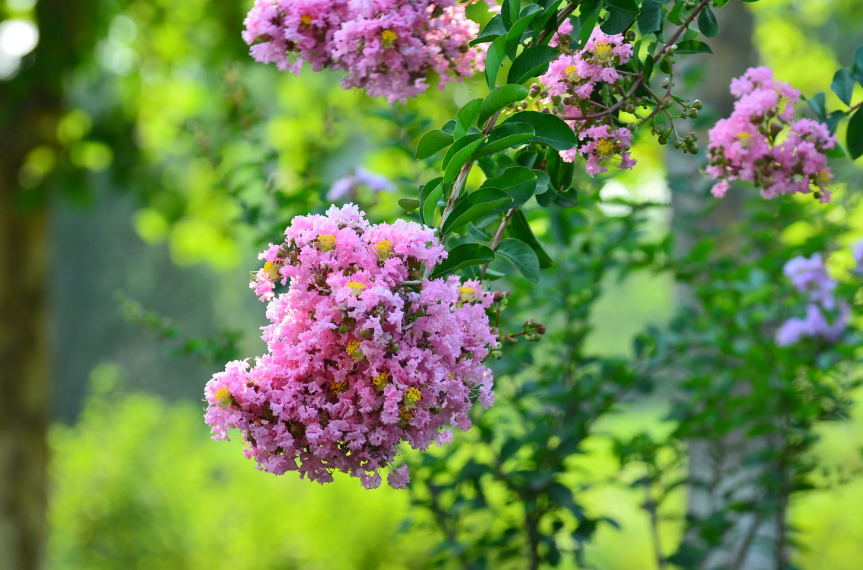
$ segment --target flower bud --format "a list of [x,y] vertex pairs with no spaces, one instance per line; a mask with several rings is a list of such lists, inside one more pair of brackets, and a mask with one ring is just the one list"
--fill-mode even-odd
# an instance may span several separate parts
[[537,333],[541,335],[546,333],[546,326],[541,323],[537,325],[536,329]]

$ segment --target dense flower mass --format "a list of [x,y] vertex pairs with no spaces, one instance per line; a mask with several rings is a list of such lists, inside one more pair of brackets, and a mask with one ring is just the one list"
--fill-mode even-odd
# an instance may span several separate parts
[[723,197],[729,187],[729,181],[740,180],[750,182],[760,188],[762,198],[771,199],[783,194],[810,193],[814,187],[821,202],[830,202],[831,192],[826,188],[833,175],[827,163],[826,152],[836,145],[836,139],[823,124],[807,119],[793,120],[796,113],[793,105],[799,101],[801,94],[786,83],[774,80],[772,70],[766,67],[750,68],[743,76],[732,81],[731,92],[738,98],[731,116],[718,122],[710,131],[708,152],[710,164],[706,170],[718,181],[711,192],[717,197]]
[[[412,222],[370,225],[354,205],[331,208],[326,214],[295,217],[283,243],[273,244],[260,256],[266,265],[253,275],[252,288],[268,303],[267,316],[271,323],[262,330],[269,352],[254,362],[234,361],[211,379],[206,388],[207,419],[216,440],[227,439],[227,429],[240,428],[247,442],[246,457],[254,457],[263,470],[277,474],[294,471],[322,483],[329,481],[336,470],[360,477],[368,489],[381,484],[380,468],[390,466],[389,484],[400,489],[409,481],[408,467],[391,468],[401,440],[418,449],[449,442],[452,436],[445,426],[468,429],[472,395],[485,407],[493,405],[492,375],[482,362],[497,343],[485,311],[494,299],[475,281],[460,282],[458,278],[422,280],[424,266],[435,266],[446,255],[433,230]],[[275,295],[277,284],[290,284],[286,293]]]
[[830,277],[820,254],[814,254],[811,258],[799,257],[792,259],[785,264],[783,271],[797,291],[807,296],[806,315],[802,318],[791,318],[784,322],[777,332],[776,341],[781,347],[795,344],[804,338],[822,338],[833,343],[841,336],[848,324],[850,317],[850,308],[847,303],[836,301],[835,293],[838,283]]
[[464,5],[452,0],[334,0],[257,0],[245,21],[244,39],[251,46],[251,54],[258,61],[275,64],[281,69],[299,73],[304,62],[308,62],[316,72],[325,67],[347,71],[342,86],[365,89],[371,96],[387,97],[391,103],[421,94],[428,88],[427,79],[431,71],[439,74],[441,84],[469,76],[483,69],[486,48],[482,45],[471,48],[468,43],[478,34],[479,26],[466,17]]
[[[591,95],[603,84],[614,85],[620,78],[618,67],[627,63],[634,51],[622,34],[608,35],[596,27],[582,49],[570,52],[565,45],[573,28],[567,19],[552,40],[551,44],[568,52],[552,61],[548,70],[540,79],[548,95],[544,102],[559,110],[559,114],[570,117],[585,116],[580,103],[590,100]],[[578,147],[559,153],[565,162],[573,162],[578,155],[583,155],[587,160],[587,171],[591,176],[607,171],[607,165],[616,157],[620,157],[619,169],[630,169],[636,164],[627,150],[631,145],[632,133],[626,128],[614,128],[606,124],[593,124],[588,120],[568,120],[580,142]]]

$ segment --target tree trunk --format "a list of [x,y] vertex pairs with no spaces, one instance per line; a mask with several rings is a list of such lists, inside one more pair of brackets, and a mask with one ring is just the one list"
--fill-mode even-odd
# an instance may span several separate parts
[[49,382],[46,310],[47,298],[47,233],[45,209],[41,207],[34,211],[25,212],[16,204],[17,170],[14,164],[0,164],[0,372],[0,393],[5,406],[0,418],[0,554],[3,570],[28,570],[43,567],[46,530],[47,450],[47,431],[49,420]]

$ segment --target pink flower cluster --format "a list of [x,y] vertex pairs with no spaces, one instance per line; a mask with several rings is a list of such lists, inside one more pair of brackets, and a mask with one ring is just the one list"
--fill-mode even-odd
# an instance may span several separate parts
[[325,67],[344,70],[347,74],[342,83],[345,88],[357,87],[366,90],[370,96],[387,97],[391,103],[421,94],[427,89],[427,79],[430,72],[440,74],[441,88],[446,82],[470,76],[484,68],[485,46],[470,47],[468,42],[478,35],[479,25],[466,18],[464,5],[452,0],[257,0],[245,21],[244,40],[251,46],[251,55],[260,62],[276,64],[280,69],[299,73],[304,62],[309,62],[316,72]]
[[831,193],[826,187],[833,175],[827,163],[826,152],[836,146],[836,139],[823,124],[807,119],[794,120],[796,112],[793,106],[800,100],[800,93],[786,83],[774,80],[772,70],[765,67],[750,68],[743,76],[732,81],[731,92],[738,98],[731,117],[721,120],[709,131],[708,162],[707,172],[719,181],[712,189],[713,196],[723,198],[729,187],[729,181],[741,179],[759,187],[762,198],[771,199],[779,195],[798,193],[810,193],[814,187],[820,200],[825,203],[830,201]]
[[[581,50],[563,55],[551,62],[548,72],[539,78],[550,96],[544,102],[552,104],[562,102],[566,117],[583,117],[579,102],[590,98],[596,88],[603,83],[613,85],[620,79],[620,73],[616,67],[627,63],[634,52],[632,46],[626,42],[623,34],[605,35],[597,26]],[[608,124],[593,125],[587,120],[570,120],[569,124],[582,142],[578,147],[559,153],[564,161],[572,163],[579,154],[587,158],[586,170],[591,177],[607,171],[607,166],[615,156],[621,156],[620,169],[631,169],[636,163],[627,150],[631,146],[632,134],[627,128],[612,129]],[[551,45],[562,47],[560,43],[566,43],[573,28],[568,19],[561,26]]]
[[[437,264],[447,255],[431,229],[402,219],[392,224],[370,225],[355,205],[332,207],[325,216],[313,215],[294,218],[283,243],[273,244],[260,256],[266,266],[253,274],[252,288],[268,303],[267,316],[271,323],[262,330],[269,352],[254,362],[234,361],[209,381],[205,391],[208,406],[205,418],[217,440],[227,439],[228,429],[241,429],[247,442],[246,457],[255,458],[261,469],[278,475],[292,470],[322,483],[332,481],[334,470],[360,477],[366,488],[381,485],[380,469],[389,465],[389,485],[402,489],[409,480],[408,466],[391,467],[402,439],[418,450],[450,442],[453,434],[444,427],[470,428],[468,413],[475,395],[486,409],[493,404],[492,375],[483,363],[490,350],[498,345],[485,311],[494,297],[473,280],[461,284],[458,278],[422,280],[424,267]],[[276,284],[290,284],[286,293],[275,295]]]
[[[782,324],[776,334],[777,345],[784,346],[795,344],[804,338],[821,338],[834,343],[842,334],[849,323],[850,315],[849,304],[835,300],[835,293],[838,283],[828,275],[827,269],[820,254],[814,254],[811,258],[797,257],[787,262],[782,270],[797,290],[807,296],[806,315],[802,318],[790,318]],[[832,316],[832,323],[826,316]]]

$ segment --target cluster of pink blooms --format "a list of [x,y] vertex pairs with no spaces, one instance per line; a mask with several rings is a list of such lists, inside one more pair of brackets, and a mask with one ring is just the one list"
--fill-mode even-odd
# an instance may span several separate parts
[[470,76],[484,68],[485,46],[470,47],[469,42],[478,35],[479,25],[466,18],[464,4],[451,0],[257,0],[245,21],[244,40],[251,45],[251,54],[257,61],[276,64],[281,69],[299,73],[304,61],[309,63],[316,72],[325,67],[346,71],[343,87],[364,89],[372,96],[386,97],[392,102],[423,93],[428,87],[426,82],[430,71],[439,74],[441,86],[450,81]]
[[830,201],[831,193],[826,187],[833,175],[827,163],[826,152],[834,147],[837,141],[825,125],[808,119],[793,120],[797,113],[793,106],[799,101],[801,93],[786,83],[774,80],[772,70],[766,67],[749,68],[743,77],[731,81],[731,92],[737,99],[731,117],[719,121],[709,132],[709,165],[706,171],[720,181],[711,189],[714,196],[722,198],[729,188],[729,181],[740,180],[759,186],[762,198],[771,199],[779,195],[798,193],[810,193],[814,187],[820,200],[825,203]]
[[821,255],[816,253],[811,258],[797,257],[787,262],[782,271],[797,290],[807,296],[806,315],[802,318],[790,318],[782,324],[776,334],[777,345],[784,346],[795,344],[804,338],[821,338],[834,343],[845,331],[850,319],[850,306],[844,302],[836,302],[835,293],[838,283],[830,277]]
[[[552,61],[547,72],[539,78],[549,95],[545,102],[552,103],[556,100],[561,100],[567,117],[584,116],[579,103],[590,98],[594,91],[602,84],[614,85],[621,78],[617,67],[628,62],[634,51],[622,34],[608,35],[596,27],[582,49],[564,54]],[[573,162],[578,154],[587,158],[587,171],[591,176],[607,171],[607,166],[613,157],[621,156],[620,169],[630,169],[636,164],[628,151],[631,145],[632,134],[627,128],[613,128],[606,124],[591,126],[589,121],[570,120],[569,124],[577,134],[581,142],[577,147],[560,153],[565,162]],[[573,29],[568,19],[561,26],[551,45],[562,48]]]
[[[388,483],[402,489],[409,481],[408,466],[392,467],[401,440],[418,449],[450,442],[453,434],[445,426],[469,429],[468,412],[475,396],[486,409],[493,404],[492,375],[482,361],[498,343],[486,313],[494,298],[473,280],[461,284],[458,277],[423,280],[423,268],[437,264],[447,255],[432,229],[402,220],[390,224],[370,225],[354,204],[340,208],[333,206],[326,214],[295,217],[282,244],[273,244],[260,256],[266,266],[253,274],[252,288],[268,303],[267,316],[271,323],[262,330],[269,352],[254,362],[234,361],[209,381],[204,392],[209,405],[205,417],[216,440],[227,439],[228,429],[241,429],[247,442],[246,457],[255,458],[260,468],[278,475],[292,470],[322,483],[332,481],[334,470],[360,477],[366,488],[380,486],[380,469],[389,466]],[[290,285],[286,293],[274,294],[278,283]]]

